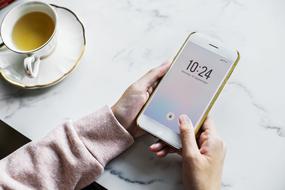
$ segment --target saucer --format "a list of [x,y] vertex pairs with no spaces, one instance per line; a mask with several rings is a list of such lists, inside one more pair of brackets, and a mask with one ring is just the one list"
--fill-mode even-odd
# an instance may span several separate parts
[[16,53],[11,51],[4,47],[0,49],[0,73],[5,80],[12,84],[23,88],[30,89],[45,88],[56,84],[61,81],[65,78],[75,69],[79,62],[84,52],[86,43],[85,32],[84,27],[82,23],[78,18],[75,13],[70,10],[66,8],[51,4],[54,8],[58,16],[58,20],[57,43],[53,53],[46,58],[41,60],[40,68],[38,76],[35,78],[31,78],[26,74],[24,70],[24,66],[23,62],[26,55]]

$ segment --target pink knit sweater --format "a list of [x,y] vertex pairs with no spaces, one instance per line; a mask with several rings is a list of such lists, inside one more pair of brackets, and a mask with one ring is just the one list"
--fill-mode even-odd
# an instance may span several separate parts
[[0,161],[0,189],[80,189],[86,186],[95,180],[103,171],[106,164],[112,159],[117,156],[129,147],[134,141],[132,137],[120,124],[114,116],[110,108],[106,106],[96,112],[81,119],[75,122],[69,121],[58,127],[43,139],[37,142],[31,142]]

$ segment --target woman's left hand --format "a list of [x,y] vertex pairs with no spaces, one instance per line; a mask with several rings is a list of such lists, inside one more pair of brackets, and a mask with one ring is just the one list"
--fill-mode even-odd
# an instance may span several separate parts
[[116,103],[111,108],[115,116],[122,126],[135,138],[140,136],[144,134],[144,131],[137,126],[136,119],[138,114],[149,98],[151,93],[152,93],[158,82],[161,78],[168,70],[171,64],[168,62],[163,64],[158,67],[152,69],[137,81],[132,84],[124,93]]

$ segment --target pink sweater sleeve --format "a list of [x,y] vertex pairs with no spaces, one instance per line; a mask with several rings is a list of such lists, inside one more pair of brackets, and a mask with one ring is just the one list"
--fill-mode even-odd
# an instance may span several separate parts
[[54,130],[48,136],[37,142],[31,142],[0,161],[0,189],[81,189],[95,180],[103,171],[105,165],[112,159],[117,156],[129,147],[133,142],[133,138],[120,124],[114,116],[110,108],[106,106],[96,112],[81,119],[75,122],[68,121]]

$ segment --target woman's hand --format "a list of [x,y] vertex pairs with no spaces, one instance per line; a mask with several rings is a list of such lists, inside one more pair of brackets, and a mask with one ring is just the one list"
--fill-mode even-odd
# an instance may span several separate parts
[[115,116],[122,126],[126,128],[131,135],[135,138],[140,136],[145,133],[137,126],[136,121],[137,116],[140,111],[150,96],[153,90],[156,86],[161,77],[166,73],[170,66],[170,62],[168,62],[158,67],[152,69],[137,81],[130,86],[124,93],[116,103],[112,106],[112,110]]
[[150,151],[155,152],[157,156],[162,157],[166,156],[169,152],[177,152],[182,155],[183,163],[183,181],[185,189],[198,190],[219,190],[221,185],[221,180],[223,165],[225,154],[225,145],[222,139],[218,136],[213,123],[209,118],[204,123],[201,129],[201,133],[196,141],[194,129],[191,121],[185,114],[179,117],[180,130],[182,146],[182,150],[179,152],[173,148],[171,148],[164,143],[160,141],[150,146]]

